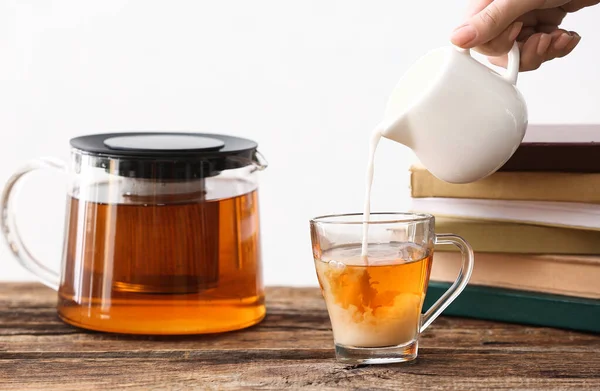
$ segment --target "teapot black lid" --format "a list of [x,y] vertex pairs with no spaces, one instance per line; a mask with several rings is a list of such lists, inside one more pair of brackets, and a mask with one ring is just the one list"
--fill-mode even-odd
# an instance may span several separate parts
[[256,150],[257,143],[247,139],[219,134],[201,133],[138,132],[127,132],[125,133],[112,133],[88,135],[74,138],[70,142],[72,147],[87,152],[109,156],[119,156],[178,159],[188,157],[215,156],[245,154]]
[[86,154],[96,156],[97,166],[109,169],[115,174],[130,177],[166,179],[189,179],[213,176],[224,170],[242,167],[251,164],[255,159],[257,143],[251,140],[226,135],[209,133],[155,132],[121,132],[81,136],[71,139],[70,143],[72,147]]

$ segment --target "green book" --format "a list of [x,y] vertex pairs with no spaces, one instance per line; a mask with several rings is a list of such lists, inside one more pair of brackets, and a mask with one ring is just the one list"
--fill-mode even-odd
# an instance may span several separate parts
[[[600,332],[600,300],[575,297],[480,286],[468,285],[459,297],[442,313],[445,315],[497,321],[591,332]],[[425,311],[452,285],[448,283],[430,281],[423,307]]]

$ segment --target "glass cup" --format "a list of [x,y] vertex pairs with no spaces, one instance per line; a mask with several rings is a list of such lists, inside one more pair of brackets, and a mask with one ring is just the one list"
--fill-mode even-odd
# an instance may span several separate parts
[[[383,364],[410,361],[417,357],[419,335],[451,304],[467,285],[471,275],[474,261],[473,250],[465,240],[455,234],[434,234],[435,221],[433,216],[426,214],[396,213],[372,213],[368,223],[363,222],[363,213],[324,216],[311,219],[310,224],[313,255],[318,279],[331,321],[337,360],[357,364]],[[430,276],[435,244],[453,244],[459,248],[463,256],[462,265],[455,282],[445,293],[425,314],[421,314]],[[363,253],[363,233],[367,239],[364,244],[366,257]]]

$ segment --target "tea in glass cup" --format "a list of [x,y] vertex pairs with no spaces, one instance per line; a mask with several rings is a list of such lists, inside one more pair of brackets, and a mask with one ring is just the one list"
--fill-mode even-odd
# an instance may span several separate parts
[[[325,216],[311,220],[311,234],[314,260],[318,279],[331,321],[337,359],[341,361],[372,364],[411,361],[417,357],[419,336],[431,323],[463,290],[471,275],[473,263],[473,251],[465,241],[456,235],[434,235],[434,216],[417,214],[388,213],[384,214],[371,214],[370,222],[363,222],[363,214]],[[456,283],[422,317],[421,312],[429,280],[433,257],[433,246],[437,244],[456,244],[463,253],[463,265]],[[362,235],[367,232],[367,255],[362,250]],[[369,224],[368,231],[363,230],[363,224]]]

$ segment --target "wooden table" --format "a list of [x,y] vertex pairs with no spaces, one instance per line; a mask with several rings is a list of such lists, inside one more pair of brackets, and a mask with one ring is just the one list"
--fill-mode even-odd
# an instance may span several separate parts
[[412,364],[380,366],[350,366],[335,362],[330,324],[318,289],[268,288],[268,316],[261,324],[243,331],[207,336],[163,337],[118,335],[89,332],[61,323],[54,311],[55,293],[38,284],[0,284],[0,390],[38,390],[145,389],[261,389],[278,390],[286,388],[323,390],[346,389],[381,390],[416,389],[436,390],[451,389],[528,389],[532,390],[567,389],[600,389],[600,335],[446,317],[438,319],[422,337],[419,358]]

